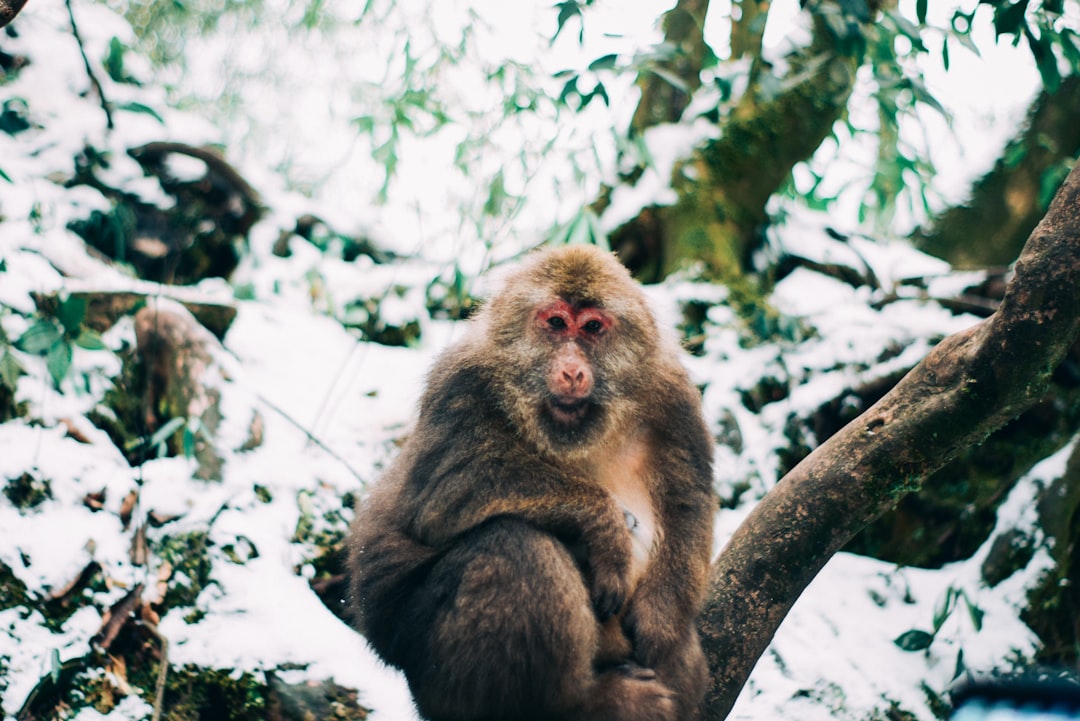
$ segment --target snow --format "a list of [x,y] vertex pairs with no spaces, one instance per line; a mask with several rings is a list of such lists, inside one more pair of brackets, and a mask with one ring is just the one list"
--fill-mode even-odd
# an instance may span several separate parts
[[[358,689],[377,720],[416,718],[403,677],[382,665],[359,637],[323,605],[309,587],[313,547],[292,540],[307,497],[324,523],[345,493],[361,492],[391,458],[408,428],[431,360],[461,331],[455,323],[430,319],[423,305],[425,284],[457,262],[468,275],[533,243],[614,175],[612,141],[597,130],[626,120],[635,103],[632,82],[608,79],[613,108],[493,127],[486,98],[453,87],[447,93],[487,131],[477,178],[500,166],[527,200],[508,226],[471,227],[462,214],[486,195],[486,183],[453,170],[453,128],[408,142],[386,205],[372,201],[382,180],[367,141],[341,120],[380,108],[343,90],[362,80],[373,93],[382,79],[384,54],[411,23],[419,55],[460,30],[463,2],[448,3],[432,16],[417,3],[369,45],[329,46],[319,33],[289,38],[283,25],[223,46],[220,36],[192,41],[189,75],[175,80],[182,90],[208,99],[227,90],[222,62],[239,74],[266,74],[276,82],[242,86],[247,120],[220,130],[198,116],[169,109],[162,91],[114,83],[97,68],[110,99],[148,104],[163,118],[117,109],[115,132],[107,133],[59,0],[34,0],[18,19],[19,39],[4,39],[4,48],[32,55],[34,62],[0,89],[0,97],[25,98],[37,128],[15,136],[0,133],[0,197],[0,324],[9,339],[19,338],[36,310],[31,294],[126,288],[161,300],[235,302],[239,312],[217,356],[225,420],[217,445],[227,458],[223,482],[195,481],[192,459],[155,458],[134,469],[86,416],[120,368],[114,353],[78,350],[61,390],[53,389],[43,360],[13,350],[26,369],[16,396],[30,407],[29,418],[0,425],[0,473],[6,480],[27,472],[49,482],[52,498],[24,512],[0,497],[0,559],[35,594],[61,589],[95,560],[113,584],[53,632],[38,613],[15,608],[0,612],[0,658],[6,661],[2,713],[12,717],[53,663],[85,655],[105,609],[140,582],[153,586],[161,559],[136,566],[119,512],[121,498],[138,488],[140,515],[154,511],[180,518],[148,533],[151,544],[195,530],[211,534],[214,581],[196,599],[201,619],[187,618],[191,608],[174,608],[160,620],[171,662],[262,673],[290,665],[289,679],[327,679]],[[778,311],[815,332],[803,341],[747,344],[736,317],[723,305],[710,309],[704,356],[686,359],[714,431],[731,419],[743,447],[717,446],[716,486],[726,498],[739,483],[751,488],[739,505],[716,516],[716,549],[721,548],[758,498],[780,479],[776,450],[787,446],[785,422],[861,384],[911,366],[940,338],[978,322],[906,295],[902,280],[925,277],[933,295],[949,295],[972,281],[899,241],[867,240],[846,200],[828,217],[798,211],[770,232],[771,251],[872,272],[881,287],[856,287],[802,267],[780,281],[770,299]],[[794,607],[740,697],[731,719],[862,719],[894,702],[926,721],[934,717],[922,689],[947,690],[960,650],[969,669],[987,670],[1032,653],[1036,640],[1016,616],[1027,591],[1051,560],[1044,549],[1021,571],[989,590],[979,578],[989,541],[969,559],[936,571],[907,568],[844,553],[834,557]],[[217,281],[179,289],[138,281],[90,256],[66,223],[111,205],[97,190],[59,186],[85,143],[111,154],[105,181],[151,202],[170,203],[125,150],[161,137],[194,144],[224,141],[230,157],[262,193],[271,211],[255,228],[233,286],[249,286],[252,300],[233,300],[234,287]],[[925,68],[955,117],[952,133],[927,132],[943,173],[936,182],[951,201],[997,154],[1035,84],[1033,69],[1008,48],[986,46],[981,61],[954,51],[957,77]],[[547,4],[483,3],[476,62],[513,61],[554,71],[584,65],[605,52],[631,53],[660,38],[653,21],[671,2],[600,3],[586,15],[587,51],[576,47],[574,20],[551,48],[554,13]],[[654,162],[634,189],[619,187],[601,222],[609,231],[646,204],[670,202],[671,169],[713,130],[703,122],[651,129],[644,140]],[[399,263],[343,262],[294,236],[287,259],[270,252],[281,231],[310,211],[343,233],[369,233],[380,245],[411,256]],[[384,321],[419,321],[422,336],[415,347],[393,348],[361,341],[338,321],[349,301],[379,297]],[[1039,485],[1061,475],[1072,445],[1032,469],[998,510],[998,529],[1038,527],[1033,500]],[[962,590],[986,615],[979,631],[960,608],[948,619],[926,654],[901,651],[892,641],[910,628],[926,628],[949,588]],[[131,41],[129,26],[101,5],[75,4],[90,59],[102,58],[113,36]],[[684,300],[721,301],[726,291],[677,279],[647,291],[666,327],[674,327]],[[775,54],[801,37],[795,0],[776,0],[765,41]],[[769,376],[789,386],[786,396],[753,413],[740,399]],[[150,706],[129,696],[107,715],[83,708],[78,721],[149,718]],[[512,166],[522,146],[543,148],[537,137],[557,143],[552,162]],[[104,336],[112,352],[134,343],[133,325],[125,318]],[[255,413],[265,421],[265,441],[257,450],[238,452]],[[259,554],[245,563],[231,562],[219,549],[244,538]],[[579,179],[567,170],[566,157],[587,151],[598,158]],[[861,164],[846,156],[834,163],[838,185]],[[993,75],[1001,92],[979,91],[971,75]],[[82,499],[104,489],[106,508],[94,513]],[[69,437],[60,420],[73,422],[90,443]],[[297,54],[314,50],[327,53],[319,62],[297,62]],[[878,359],[895,344],[905,349],[886,363]],[[131,52],[131,73],[150,73]],[[954,4],[931,4],[933,13],[949,13]],[[266,46],[292,49],[268,58]],[[899,297],[872,308],[893,290]],[[725,5],[714,2],[712,23]],[[311,198],[294,190],[318,188]]]

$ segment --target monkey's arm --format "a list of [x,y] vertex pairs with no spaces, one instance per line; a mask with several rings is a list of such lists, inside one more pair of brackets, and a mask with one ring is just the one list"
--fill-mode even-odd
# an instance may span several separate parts
[[474,459],[470,463],[442,465],[450,471],[429,479],[430,488],[414,517],[410,532],[427,545],[441,547],[467,531],[495,517],[513,517],[551,534],[569,545],[583,544],[591,582],[590,595],[597,614],[603,620],[621,611],[627,598],[631,547],[623,516],[606,492],[591,484],[555,473],[541,462],[531,463],[508,461],[504,458]]
[[648,570],[635,591],[624,621],[624,627],[634,643],[636,657],[641,664],[650,668],[686,642],[685,636],[700,608],[706,587],[711,554],[713,517],[716,509],[716,501],[712,486],[712,442],[702,421],[692,405],[687,408],[669,411],[667,416],[686,419],[676,427],[670,427],[657,436],[655,467],[659,476],[658,491],[662,532],[654,551]]
[[680,509],[665,512],[667,528],[664,538],[659,543],[648,571],[635,590],[623,622],[628,637],[632,640],[636,659],[642,666],[653,667],[685,643],[687,631],[699,611],[707,581],[708,564],[711,547],[711,518],[705,520],[696,510]]

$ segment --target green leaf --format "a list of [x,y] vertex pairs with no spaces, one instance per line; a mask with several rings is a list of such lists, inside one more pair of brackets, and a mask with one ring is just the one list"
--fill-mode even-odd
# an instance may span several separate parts
[[10,98],[4,101],[0,115],[0,130],[12,136],[29,129],[33,125],[29,119],[29,111],[27,102],[22,98]]
[[603,84],[598,82],[589,93],[582,95],[582,100],[580,110],[586,108],[591,102],[595,98],[599,97],[603,101],[605,105],[609,105],[609,97]]
[[1061,82],[1060,72],[1058,68],[1057,59],[1053,51],[1050,40],[1045,32],[1037,38],[1025,25],[1023,32],[1037,65],[1046,91],[1050,93],[1056,92]]
[[4,172],[2,168],[0,168],[0,178],[1,178],[11,184],[14,184],[11,178]]
[[4,353],[0,358],[0,382],[14,392],[19,377],[25,374],[23,367],[15,356],[6,349]]
[[489,188],[488,197],[484,203],[483,214],[494,217],[499,214],[508,196],[506,192],[503,171],[500,169],[493,178]]
[[689,93],[689,88],[683,80],[673,73],[663,68],[654,66],[647,69],[675,88],[685,93]]
[[170,437],[182,426],[187,422],[183,417],[173,417],[162,426],[150,437],[149,444],[152,446],[162,445]]
[[608,238],[606,234],[601,227],[599,221],[599,217],[590,208],[587,212],[587,219],[590,231],[594,244],[606,251],[611,250]]
[[1026,29],[1025,14],[1028,4],[1028,0],[1019,0],[1014,4],[1003,2],[995,6],[994,21],[996,35],[1009,34],[1018,34],[1022,29]]
[[576,93],[580,95],[577,86],[578,77],[575,73],[564,85],[559,96],[559,102],[565,104],[569,96]]
[[356,126],[359,132],[369,134],[373,132],[375,125],[375,117],[368,115],[363,115],[352,119],[352,123]]
[[57,317],[64,329],[66,334],[73,336],[78,335],[82,322],[85,318],[87,307],[87,299],[83,296],[74,296],[72,295],[63,300],[60,304],[57,313]]
[[62,381],[67,374],[71,364],[73,353],[71,344],[66,342],[59,338],[50,348],[46,356],[46,366],[56,386],[59,387]]
[[928,0],[917,0],[916,5],[916,14],[919,24],[924,25],[926,24],[927,11],[928,7]]
[[74,343],[81,348],[93,351],[108,350],[99,332],[84,327],[75,338]]
[[116,82],[124,82],[125,78],[124,67],[124,55],[126,48],[116,36],[110,40],[106,56],[103,62],[106,71],[111,79]]
[[1040,180],[1040,187],[1038,197],[1039,206],[1042,208],[1047,208],[1060,187],[1065,178],[1072,169],[1072,163],[1071,159],[1066,159],[1052,166],[1042,173]]
[[1060,44],[1059,46],[1062,50],[1065,58],[1068,62],[1074,72],[1080,71],[1080,35],[1066,28],[1060,35]]
[[62,669],[62,665],[59,654],[58,649],[55,648],[51,650],[50,657],[50,678],[54,686],[58,685],[60,681],[60,676]]
[[926,48],[922,41],[919,28],[898,12],[890,12],[886,15],[892,20],[896,27],[898,32],[908,38],[916,50],[925,52]]
[[605,70],[614,68],[618,58],[618,54],[609,54],[593,61],[588,67],[589,71]]
[[928,106],[938,112],[944,118],[949,119],[948,112],[921,82],[913,78],[910,78],[910,86],[915,100]]
[[145,114],[151,116],[161,124],[165,126],[165,122],[159,113],[152,108],[142,103],[132,101],[117,105],[118,109],[134,113]]
[[983,610],[970,601],[967,595],[963,593],[963,598],[973,625],[976,631],[981,631],[985,614]]
[[195,453],[195,443],[196,435],[190,424],[185,427],[182,436],[182,448],[184,457],[188,459],[193,458]]
[[929,647],[934,639],[934,635],[925,631],[913,629],[902,634],[893,641],[895,645],[906,651],[913,652],[923,650]]
[[39,321],[25,331],[15,343],[15,347],[24,352],[42,356],[46,355],[53,346],[62,339],[62,335],[56,324],[50,320],[43,319]]
[[583,41],[583,20],[580,7],[576,0],[566,0],[555,5],[559,9],[558,20],[558,26],[551,40],[553,44],[562,31],[566,22],[575,17],[582,19],[582,26],[579,32],[579,43]]
[[963,650],[961,647],[958,651],[952,680],[954,680],[962,675],[966,670],[966,665],[963,659]]
[[953,610],[954,602],[958,595],[958,591],[951,585],[947,588],[943,597],[939,598],[935,606],[933,617],[933,625],[934,633],[938,632]]
[[572,223],[569,231],[567,235],[566,244],[571,245],[577,245],[590,244],[591,234],[591,228],[587,216],[588,210],[583,208],[577,215]]

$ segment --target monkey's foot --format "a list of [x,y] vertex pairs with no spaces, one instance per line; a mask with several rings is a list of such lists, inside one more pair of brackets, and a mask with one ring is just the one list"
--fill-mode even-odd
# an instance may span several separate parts
[[673,692],[658,680],[654,671],[632,663],[626,663],[598,675],[596,690],[581,721],[600,721],[601,719],[615,721],[675,721],[676,706]]

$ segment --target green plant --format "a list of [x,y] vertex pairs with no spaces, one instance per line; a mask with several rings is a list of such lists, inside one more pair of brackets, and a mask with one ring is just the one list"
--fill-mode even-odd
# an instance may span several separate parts
[[[931,645],[946,621],[959,607],[962,602],[967,611],[971,622],[976,632],[982,629],[985,612],[973,602],[965,591],[950,584],[935,605],[931,631],[920,629],[910,629],[894,639],[894,644],[905,651],[914,652],[927,650]],[[966,668],[963,659],[963,648],[958,650],[953,678],[958,677]]]
[[[69,295],[56,306],[55,317],[44,314],[16,340],[14,345],[18,350],[45,358],[47,369],[57,389],[69,372],[73,356],[73,348],[77,346],[89,350],[107,350],[99,333],[83,325],[88,303],[85,297]],[[6,362],[6,371],[3,359],[0,359],[0,372],[6,384],[12,377],[17,377],[17,370],[10,360]]]
[[198,417],[173,417],[164,424],[148,437],[137,438],[127,444],[127,452],[141,448],[152,449],[158,458],[169,454],[168,442],[180,431],[180,448],[185,458],[190,460],[195,457],[196,443],[200,435],[208,444],[212,442],[209,431]]

